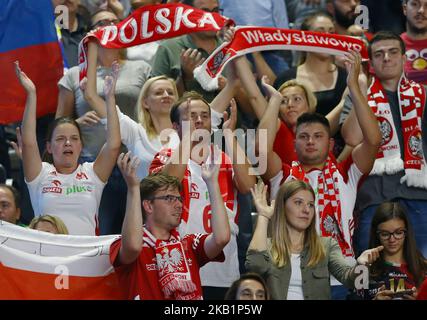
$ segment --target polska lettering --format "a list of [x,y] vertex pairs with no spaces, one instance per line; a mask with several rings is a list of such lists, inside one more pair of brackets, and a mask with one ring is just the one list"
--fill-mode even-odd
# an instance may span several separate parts
[[[108,26],[102,29],[103,33],[100,44],[105,45],[109,42],[118,40],[121,44],[127,44],[132,42],[139,36],[141,40],[148,40],[153,37],[154,34],[167,34],[172,31],[177,32],[183,27],[190,29],[202,29],[209,25],[216,30],[220,30],[220,27],[213,17],[212,13],[205,12],[200,19],[194,20],[189,18],[189,15],[195,11],[195,10],[191,8],[187,9],[183,7],[177,7],[175,13],[168,8],[161,8],[153,12],[149,11],[143,12],[138,22],[138,18],[132,17],[123,23],[116,26]],[[152,25],[151,21],[155,21]]]

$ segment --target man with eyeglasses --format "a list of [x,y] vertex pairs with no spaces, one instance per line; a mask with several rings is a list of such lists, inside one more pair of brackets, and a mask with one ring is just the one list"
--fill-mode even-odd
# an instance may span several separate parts
[[406,32],[400,35],[406,46],[406,53],[407,59],[405,65],[405,71],[407,78],[427,86],[427,7],[427,0],[403,0],[403,12],[406,17]]
[[110,249],[110,259],[114,266],[128,299],[155,300],[203,300],[199,270],[202,266],[211,261],[224,262],[223,249],[230,239],[230,228],[218,181],[219,165],[214,163],[216,158],[211,155],[210,164],[205,164],[202,168],[202,177],[207,186],[211,205],[211,220],[212,232],[208,234],[189,234],[180,236],[177,229],[180,223],[184,204],[180,194],[181,184],[177,178],[162,173],[149,175],[140,184],[135,172],[140,160],[136,157],[131,157],[129,152],[119,156],[117,163],[126,181],[128,188],[126,212],[122,230],[122,238],[113,243]]
[[17,190],[13,187],[5,184],[0,184],[0,220],[2,220],[16,225],[21,215],[21,211],[19,202],[19,194]]

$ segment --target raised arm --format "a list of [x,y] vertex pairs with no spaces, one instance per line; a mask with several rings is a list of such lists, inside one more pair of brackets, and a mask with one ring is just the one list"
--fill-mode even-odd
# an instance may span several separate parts
[[131,152],[129,151],[128,153],[119,155],[117,162],[117,164],[127,184],[127,191],[126,210],[122,228],[122,240],[119,255],[119,264],[129,264],[136,260],[139,255],[142,248],[143,238],[143,234],[142,230],[143,222],[140,193],[139,181],[136,175],[136,168],[140,165],[140,161],[136,156],[130,157]]
[[256,182],[255,176],[249,174],[249,170],[251,166],[246,156],[246,154],[238,142],[234,133],[235,128],[237,120],[237,109],[236,102],[232,98],[231,103],[231,115],[229,120],[228,115],[225,111],[224,114],[224,120],[223,129],[226,147],[229,155],[231,155],[233,165],[234,175],[234,181],[236,186],[240,193],[244,194],[249,192],[250,190]]
[[18,62],[15,62],[15,70],[17,77],[27,94],[26,104],[21,127],[22,139],[22,155],[24,174],[26,181],[29,182],[33,181],[40,173],[42,166],[42,162],[36,136],[36,105],[37,101],[36,88],[34,84],[20,68]]
[[273,215],[274,211],[274,204],[275,200],[272,200],[271,205],[268,205],[267,200],[267,187],[260,179],[257,184],[251,190],[251,191],[258,214],[256,226],[251,242],[250,242],[248,250],[264,251],[268,249],[267,246],[267,234],[268,224]]
[[94,171],[102,181],[106,182],[108,179],[112,171],[119,153],[121,144],[120,129],[114,95],[116,82],[117,80],[119,67],[118,62],[113,62],[112,69],[112,76],[106,76],[104,86],[104,93],[106,97],[107,121],[107,129],[106,142],[97,157],[94,163]]
[[218,176],[221,158],[221,152],[216,146],[213,153],[211,151],[210,162],[202,165],[202,177],[207,186],[211,207],[211,217],[212,233],[207,238],[204,244],[205,254],[211,259],[215,258],[229,242],[231,236],[230,227],[226,210],[218,182]]
[[[263,116],[262,117],[258,126],[256,142],[256,150],[260,153],[262,149],[260,145],[265,145],[266,154],[259,154],[260,160],[263,159],[267,161],[267,168],[265,174],[261,176],[266,180],[268,180],[276,175],[282,169],[282,162],[280,158],[273,150],[274,143],[278,130],[278,125],[280,124],[279,115],[279,110],[282,100],[281,94],[273,87],[268,83],[268,79],[264,76],[262,79],[262,83],[270,98],[268,106]],[[266,132],[267,141],[261,141],[260,135],[261,130]]]
[[107,111],[105,105],[105,101],[98,95],[97,90],[97,85],[96,70],[97,66],[98,44],[94,41],[90,41],[88,45],[88,59],[87,82],[83,84],[84,88],[84,98],[95,112],[102,118],[107,118]]
[[358,78],[360,69],[361,59],[360,54],[355,52],[348,52],[346,56],[345,62],[348,73],[347,83],[350,92],[354,107],[355,113],[363,135],[363,139],[360,144],[356,146],[352,152],[353,161],[362,173],[366,174],[370,172],[375,160],[381,140],[381,134],[376,117],[368,105],[366,97],[363,95],[359,85]]

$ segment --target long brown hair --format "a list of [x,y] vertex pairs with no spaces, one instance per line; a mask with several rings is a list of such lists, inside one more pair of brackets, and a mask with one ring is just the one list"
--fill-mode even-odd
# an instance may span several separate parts
[[[291,250],[290,246],[291,242],[288,230],[288,223],[285,210],[285,205],[289,198],[298,192],[304,190],[309,191],[315,199],[315,192],[308,183],[298,180],[293,180],[282,185],[277,194],[272,221],[272,243],[271,252],[272,258],[277,267],[281,267],[290,262]],[[325,256],[325,251],[316,230],[316,220],[314,217],[305,232],[304,239],[304,246],[308,246],[308,249],[310,257],[308,264],[309,267],[318,264]]]
[[[398,202],[383,202],[377,209],[373,217],[371,225],[369,244],[369,248],[373,248],[382,245],[377,234],[378,226],[383,223],[393,219],[400,219],[405,223],[406,232],[403,249],[403,255],[409,271],[413,277],[417,287],[421,285],[425,277],[427,269],[427,262],[420,251],[417,248],[413,230],[411,225],[406,215],[404,208]],[[384,273],[385,260],[384,259],[384,251],[380,251],[380,257],[371,265],[370,272],[373,277],[378,277]]]

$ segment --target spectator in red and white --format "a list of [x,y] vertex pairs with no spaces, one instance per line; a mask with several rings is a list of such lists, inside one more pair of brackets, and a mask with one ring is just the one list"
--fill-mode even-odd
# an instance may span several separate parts
[[[172,106],[171,115],[171,120],[181,139],[180,146],[174,150],[162,150],[154,159],[150,168],[151,172],[163,172],[176,177],[182,184],[183,205],[184,209],[179,228],[181,234],[198,233],[208,233],[212,232],[211,213],[212,204],[207,196],[209,192],[206,184],[202,178],[202,166],[206,159],[212,146],[211,141],[211,108],[208,102],[200,95],[195,92],[188,92]],[[239,278],[238,252],[236,238],[238,231],[238,212],[237,191],[245,195],[255,183],[255,176],[249,174],[250,165],[233,132],[236,124],[236,107],[233,100],[230,119],[224,112],[225,121],[222,128],[228,153],[232,152],[232,158],[221,152],[221,167],[219,177],[219,184],[223,201],[226,205],[231,229],[231,239],[228,245],[224,248],[225,262],[221,264],[211,263],[201,269],[201,278],[205,299],[223,299],[227,290],[234,281]]]
[[[319,217],[317,224],[317,230],[321,236],[330,236],[337,240],[345,257],[351,262],[354,258],[351,240],[354,226],[353,215],[353,210],[356,200],[358,185],[363,175],[371,171],[381,139],[381,135],[375,117],[359,87],[358,79],[360,70],[361,58],[359,53],[351,52],[346,55],[346,65],[348,74],[347,83],[354,105],[358,122],[362,128],[363,139],[353,150],[350,155],[345,161],[338,163],[330,153],[333,147],[334,141],[331,136],[329,122],[325,117],[317,113],[305,113],[298,118],[296,128],[295,148],[298,160],[290,165],[283,163],[273,150],[272,143],[267,143],[267,171],[263,178],[269,181],[271,187],[270,194],[273,200],[281,184],[290,180],[303,180],[309,182],[313,189],[317,191],[316,206]],[[281,95],[272,86],[264,85],[270,92],[270,108],[279,109]],[[338,282],[331,283],[337,288]],[[272,98],[279,101],[272,103]],[[332,295],[336,297],[333,288]]]
[[180,194],[181,184],[177,178],[162,173],[149,175],[140,183],[135,173],[140,160],[136,157],[130,157],[129,153],[119,155],[118,164],[127,183],[128,189],[128,194],[125,218],[122,231],[122,238],[111,245],[110,252],[110,258],[126,294],[129,299],[152,300],[199,300],[203,299],[199,269],[203,266],[224,261],[223,247],[230,241],[230,227],[219,184],[220,166],[218,162],[221,156],[218,149],[209,156],[209,163],[202,164],[200,177],[206,185],[208,197],[211,204],[211,232],[182,234],[177,230],[181,220],[181,215],[185,213],[184,207],[185,203]]

